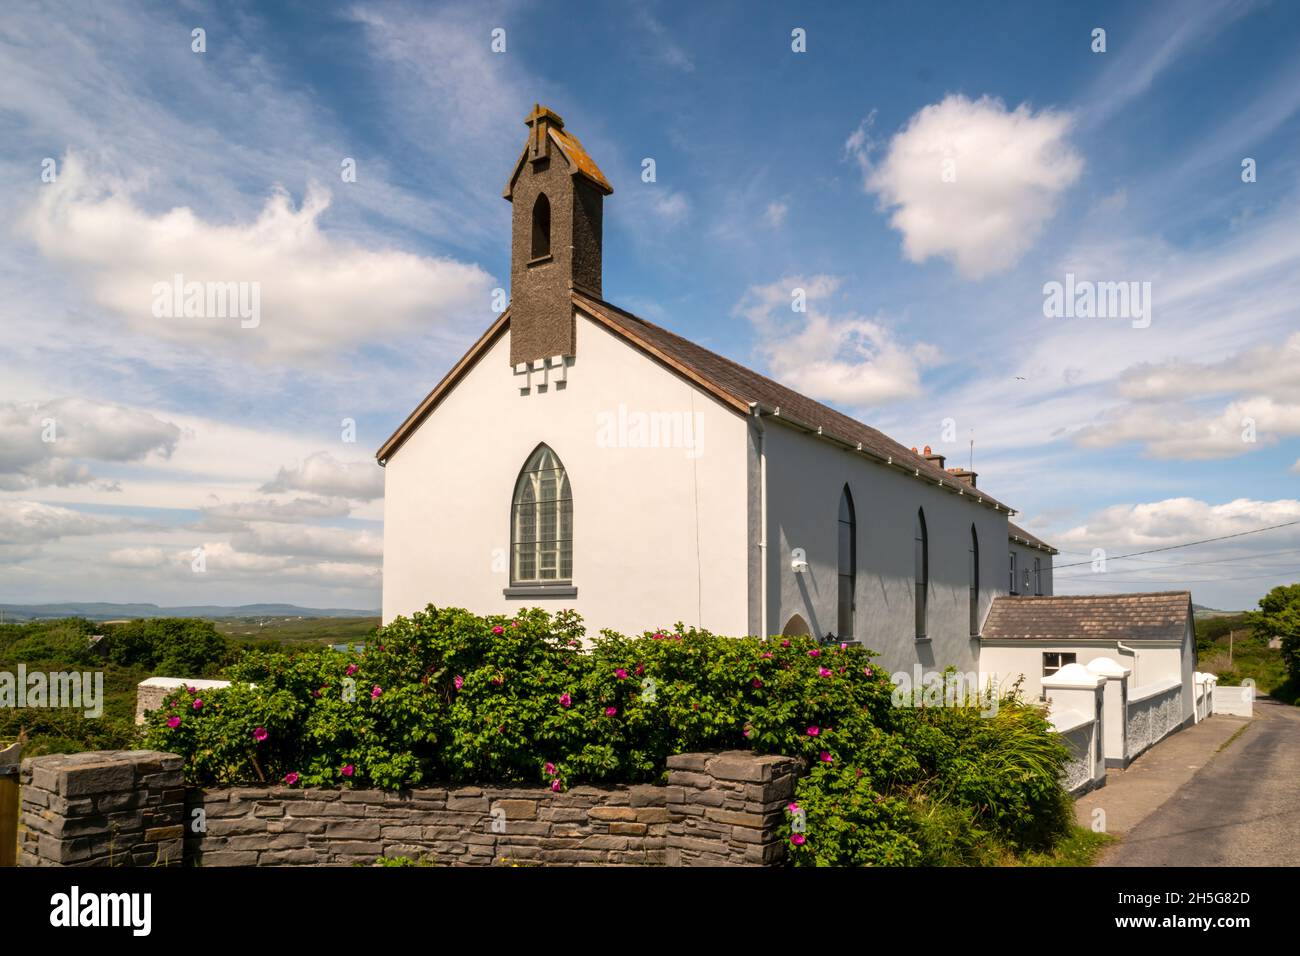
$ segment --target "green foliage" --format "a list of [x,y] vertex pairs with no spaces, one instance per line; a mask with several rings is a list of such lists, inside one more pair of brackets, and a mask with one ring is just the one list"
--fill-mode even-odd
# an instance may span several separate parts
[[291,785],[405,787],[433,781],[544,785],[560,789],[587,782],[661,781],[669,754],[743,748],[802,757],[811,768],[798,784],[796,803],[805,816],[796,827],[792,812],[786,827],[796,865],[887,865],[985,862],[999,853],[1046,846],[1069,829],[1068,801],[1057,782],[1067,754],[1040,711],[1007,695],[993,717],[981,717],[978,708],[892,706],[892,685],[864,648],[820,645],[810,638],[725,638],[681,626],[632,638],[605,631],[586,648],[578,616],[527,610],[514,617],[487,617],[432,607],[380,629],[360,654],[321,649],[247,651],[229,670],[231,689],[173,695],[149,719],[146,745],[182,754],[189,780],[199,784],[288,781]]
[[219,634],[212,622],[195,618],[151,618],[103,625],[109,660],[117,665],[144,668],[158,675],[182,677],[203,677],[216,674],[227,659],[228,647],[225,638]]
[[1280,638],[1282,655],[1292,683],[1300,682],[1300,584],[1274,587],[1270,592],[1259,600],[1259,611],[1250,613],[1248,617],[1256,635],[1262,639]]

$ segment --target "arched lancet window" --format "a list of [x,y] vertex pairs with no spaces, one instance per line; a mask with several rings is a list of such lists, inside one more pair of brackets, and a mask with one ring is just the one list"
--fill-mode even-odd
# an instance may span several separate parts
[[805,636],[810,635],[811,631],[804,618],[799,614],[794,614],[786,624],[781,634],[786,637]]
[[535,259],[551,255],[551,210],[549,201],[545,193],[540,193],[537,198],[533,207],[532,216],[531,258]]
[[854,640],[854,627],[856,564],[856,524],[855,511],[850,491],[847,485],[843,489],[839,504],[838,531],[838,636],[842,640]]
[[572,575],[572,500],[569,481],[560,459],[547,445],[541,444],[532,453],[520,473],[515,486],[512,508],[512,550],[511,583],[515,585],[570,583]]
[[928,536],[923,510],[919,508],[915,518],[914,533],[915,616],[915,635],[917,640],[924,640],[927,635],[928,562]]
[[970,633],[972,637],[979,634],[979,590],[980,586],[979,545],[977,531],[972,523],[970,534],[970,564],[969,569],[970,591],[969,601]]

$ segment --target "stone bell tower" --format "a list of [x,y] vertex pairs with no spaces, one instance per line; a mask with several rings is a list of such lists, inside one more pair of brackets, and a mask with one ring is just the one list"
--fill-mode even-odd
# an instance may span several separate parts
[[576,287],[599,298],[601,294],[603,198],[614,190],[575,136],[565,131],[562,117],[538,104],[524,121],[529,128],[528,141],[503,194],[513,205],[512,230],[510,330],[512,366],[574,354],[576,331],[570,292]]

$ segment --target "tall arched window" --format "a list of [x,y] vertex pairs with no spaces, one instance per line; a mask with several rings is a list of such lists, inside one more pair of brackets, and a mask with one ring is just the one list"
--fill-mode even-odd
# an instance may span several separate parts
[[980,580],[978,535],[974,524],[972,524],[970,534],[969,574],[970,588],[969,603],[970,633],[972,637],[979,635],[979,594]]
[[839,505],[838,532],[838,635],[841,640],[854,640],[855,583],[856,573],[856,518],[851,494],[847,485],[843,489]]
[[569,481],[561,461],[547,445],[541,444],[532,453],[520,473],[515,486],[512,509],[512,585],[570,583],[572,575],[572,500]]
[[915,618],[915,635],[917,640],[924,640],[927,636],[928,559],[928,536],[923,509],[918,509],[915,520],[914,531]]
[[532,213],[532,225],[531,258],[536,259],[550,255],[551,251],[551,210],[549,200],[545,194],[541,192],[536,199]]

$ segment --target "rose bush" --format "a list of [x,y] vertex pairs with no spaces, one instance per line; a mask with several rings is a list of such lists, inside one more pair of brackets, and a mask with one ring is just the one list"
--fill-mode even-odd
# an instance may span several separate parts
[[[810,769],[797,786],[805,817],[786,826],[796,864],[915,863],[943,857],[933,806],[957,808],[963,825],[1011,845],[1048,842],[1060,828],[1058,773],[1066,754],[1037,710],[1008,701],[1004,708],[1025,714],[1014,723],[1019,739],[973,715],[893,707],[891,683],[864,648],[821,645],[809,638],[728,638],[681,626],[628,637],[605,631],[587,644],[581,621],[575,614],[527,610],[509,618],[431,607],[381,628],[359,654],[317,649],[293,652],[248,651],[229,669],[230,689],[175,693],[147,718],[146,745],[183,755],[188,779],[198,784],[259,782],[396,789],[433,781],[541,785],[560,790],[581,782],[626,783],[661,780],[671,753],[743,748],[804,758]],[[1028,771],[1014,749],[1028,740],[1038,761]]]

